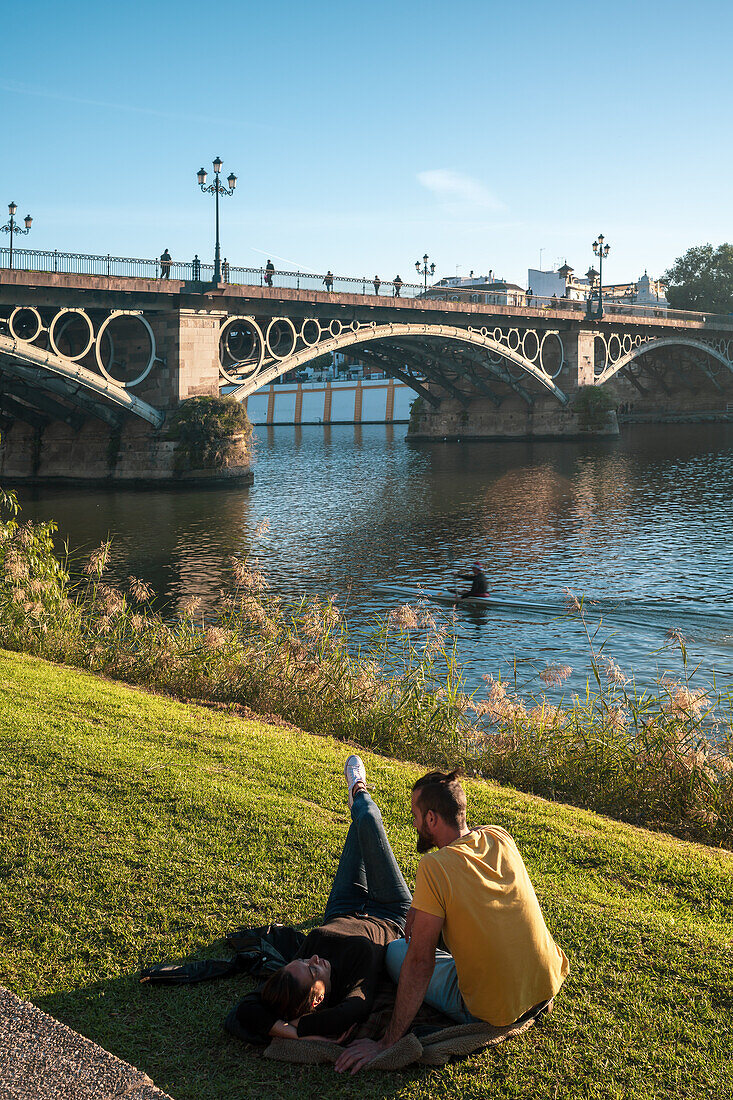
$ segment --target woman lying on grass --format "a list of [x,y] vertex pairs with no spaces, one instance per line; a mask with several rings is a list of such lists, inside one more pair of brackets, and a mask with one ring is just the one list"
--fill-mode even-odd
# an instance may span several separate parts
[[343,1041],[351,1030],[368,1017],[383,973],[387,944],[404,936],[405,920],[413,900],[387,840],[380,811],[367,792],[364,765],[359,756],[349,756],[345,768],[352,818],[324,915],[323,924],[309,933],[295,959],[272,975],[262,988],[259,1000],[243,1002],[237,1012],[239,1023],[261,1036],[297,1038],[327,1038]]

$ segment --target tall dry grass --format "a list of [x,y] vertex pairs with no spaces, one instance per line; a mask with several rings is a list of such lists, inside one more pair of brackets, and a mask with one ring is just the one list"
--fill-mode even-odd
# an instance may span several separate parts
[[[679,680],[660,679],[654,692],[641,692],[587,631],[592,677],[585,694],[551,702],[542,689],[561,685],[573,671],[567,665],[549,665],[539,673],[540,691],[531,693],[488,676],[486,693],[468,694],[458,661],[450,617],[436,618],[425,604],[405,605],[374,619],[367,630],[351,632],[333,597],[287,601],[269,589],[267,579],[252,559],[232,560],[229,584],[215,613],[204,616],[193,600],[176,609],[155,609],[151,588],[132,576],[122,587],[105,580],[112,547],[105,542],[72,574],[68,557],[55,554],[53,524],[20,523],[13,494],[2,495],[7,517],[0,523],[0,645],[89,670],[187,700],[244,705],[264,715],[276,715],[312,732],[330,735],[431,766],[455,766],[520,788],[720,846],[733,843],[732,689],[696,684],[697,670],[689,670],[684,639],[677,635],[668,643],[680,649],[684,672]],[[569,612],[586,625],[583,603],[574,599]]]

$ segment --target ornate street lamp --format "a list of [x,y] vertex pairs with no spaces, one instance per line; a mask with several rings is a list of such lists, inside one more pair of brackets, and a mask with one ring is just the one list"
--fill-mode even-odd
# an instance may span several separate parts
[[216,225],[213,285],[217,286],[221,284],[221,277],[219,215],[219,195],[232,196],[238,179],[232,172],[227,178],[228,188],[220,182],[220,174],[222,167],[222,161],[220,157],[216,157],[213,162],[213,167],[215,174],[215,181],[207,187],[207,171],[202,167],[197,174],[197,180],[202,192],[215,194]]
[[10,217],[10,221],[1,227],[1,230],[10,234],[10,245],[9,268],[13,269],[13,247],[14,235],[19,234],[25,235],[30,231],[33,218],[28,214],[24,220],[25,228],[18,226],[15,221],[15,216],[17,209],[17,203],[11,202],[8,206]]
[[599,277],[599,272],[591,266],[585,274],[589,284],[589,291],[586,312],[588,316],[591,316],[592,300],[593,298],[596,281]]
[[422,268],[419,260],[415,262],[415,265],[418,275],[422,275],[424,280],[424,292],[427,293],[427,281],[428,273],[431,277],[434,275],[436,264],[432,263],[428,266],[429,255],[424,253]]
[[593,243],[593,252],[599,259],[598,288],[598,308],[595,316],[600,319],[603,314],[603,308],[602,291],[603,287],[602,280],[602,271],[603,259],[607,257],[611,246],[603,241],[605,240],[603,234],[599,234],[597,238]]

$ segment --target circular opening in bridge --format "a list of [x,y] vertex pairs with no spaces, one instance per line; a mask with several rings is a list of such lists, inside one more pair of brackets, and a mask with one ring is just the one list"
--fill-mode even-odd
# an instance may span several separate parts
[[300,335],[303,342],[306,346],[311,347],[315,346],[319,341],[321,333],[321,327],[318,321],[314,319],[307,319],[302,323]]
[[511,350],[515,351],[519,348],[521,340],[518,330],[512,327],[507,334],[507,345]]
[[260,342],[252,325],[246,322],[235,322],[225,330],[224,341],[224,351],[229,361],[239,363],[249,361],[258,357]]
[[11,314],[8,323],[10,332],[13,337],[24,342],[32,342],[38,337],[43,327],[41,316],[34,307],[16,307]]
[[502,341],[503,335],[502,329],[499,327],[495,327],[493,330],[493,337],[495,341],[500,342]]
[[261,367],[265,351],[265,338],[259,326],[251,317],[235,317],[229,319],[223,327],[220,336],[220,372],[226,380],[236,385],[256,374]]
[[283,360],[293,353],[297,339],[297,334],[293,323],[287,318],[276,318],[271,321],[267,328],[266,343],[268,351],[275,359]]
[[618,335],[614,333],[608,338],[608,356],[610,362],[616,362],[621,357],[622,351],[621,341]]
[[49,340],[52,350],[62,358],[71,361],[79,361],[86,355],[94,342],[94,332],[92,322],[86,313],[81,310],[70,309],[58,312],[52,321],[49,331]]
[[103,375],[112,383],[123,388],[131,388],[143,381],[149,374],[156,359],[156,348],[154,334],[148,322],[142,315],[118,313],[113,313],[103,321],[98,333],[95,348],[97,364]]
[[329,326],[329,331],[332,337],[338,337],[342,330],[342,323],[338,320],[332,320]]
[[545,374],[554,379],[559,375],[564,364],[564,348],[558,333],[544,333],[540,347],[540,365]]
[[632,337],[628,334],[624,334],[622,342],[622,348],[624,353],[627,354],[632,350]]
[[525,358],[531,362],[534,362],[538,354],[540,345],[537,334],[532,330],[528,330],[524,335],[522,339],[522,348]]
[[601,374],[604,370],[606,366],[608,358],[608,351],[606,342],[603,336],[597,335],[594,338],[594,370],[595,374]]

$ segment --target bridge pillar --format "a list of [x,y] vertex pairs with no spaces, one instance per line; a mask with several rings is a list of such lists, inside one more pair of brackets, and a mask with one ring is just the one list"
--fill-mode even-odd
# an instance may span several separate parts
[[[428,382],[428,387],[441,401],[436,409],[423,400],[416,401],[411,416],[409,434],[411,438],[482,439],[525,438],[560,439],[593,436],[617,436],[619,432],[616,412],[609,412],[604,428],[588,429],[576,412],[574,400],[580,387],[594,385],[595,331],[579,328],[570,328],[561,332],[564,360],[562,368],[554,380],[566,403],[527,374],[522,381],[519,394],[500,388],[500,401],[477,396],[463,403]],[[486,382],[496,388],[498,383],[487,373]],[[460,388],[460,376],[455,381]]]
[[219,396],[219,338],[221,317],[219,313],[180,309],[165,314],[151,315],[150,322],[155,336],[158,353],[164,362],[158,364],[145,381],[135,391],[142,399],[165,411],[173,410],[185,399],[201,395]]
[[563,373],[572,384],[572,389],[576,389],[582,386],[594,384],[595,332],[584,329],[562,332],[566,369]]

